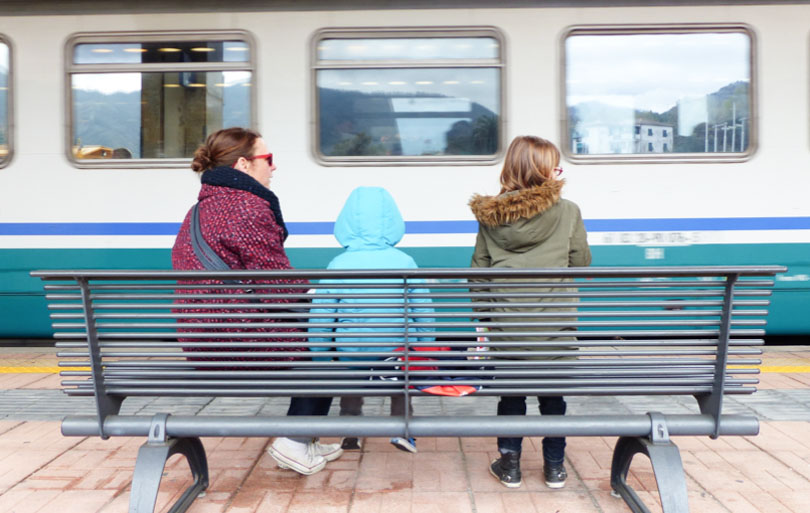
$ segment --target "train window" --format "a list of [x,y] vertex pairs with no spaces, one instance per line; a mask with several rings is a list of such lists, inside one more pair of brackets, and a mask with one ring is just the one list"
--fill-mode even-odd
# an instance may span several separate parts
[[130,33],[79,35],[68,41],[68,117],[70,121],[68,157],[79,166],[102,164],[108,166],[146,166],[151,164],[187,166],[195,150],[208,134],[227,126],[253,126],[255,101],[253,45],[247,33],[205,33],[140,34]]
[[11,142],[11,81],[10,79],[11,55],[9,43],[0,35],[0,168],[6,165],[10,162],[12,149]]
[[388,29],[375,31],[323,30],[315,38],[313,51],[315,120],[314,153],[323,164],[404,163],[493,163],[501,149],[503,97],[503,41],[498,31],[488,29]]
[[665,27],[575,28],[569,31],[563,41],[565,140],[562,145],[569,159],[582,162],[624,159],[629,161],[742,160],[750,156],[754,146],[753,62],[754,56],[753,33],[742,26],[697,27]]

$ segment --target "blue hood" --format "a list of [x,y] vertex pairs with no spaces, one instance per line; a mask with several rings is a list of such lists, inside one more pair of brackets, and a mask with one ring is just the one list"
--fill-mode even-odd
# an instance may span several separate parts
[[383,248],[392,247],[400,241],[405,232],[405,224],[394,200],[388,191],[380,187],[358,187],[352,191],[335,223],[334,234],[339,243],[345,248],[350,250]]

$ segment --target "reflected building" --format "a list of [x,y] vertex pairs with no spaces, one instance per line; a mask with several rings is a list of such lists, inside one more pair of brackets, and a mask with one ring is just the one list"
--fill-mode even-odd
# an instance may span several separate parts
[[578,123],[572,136],[571,143],[571,151],[575,154],[628,154],[651,153],[665,153],[672,152],[674,139],[673,126],[660,123],[646,121],[634,124]]
[[667,153],[672,151],[673,147],[673,126],[665,124],[653,122],[645,122],[634,125],[634,153]]

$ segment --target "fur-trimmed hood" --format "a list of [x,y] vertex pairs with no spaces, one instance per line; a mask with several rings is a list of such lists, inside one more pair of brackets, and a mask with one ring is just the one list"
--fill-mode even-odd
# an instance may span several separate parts
[[529,219],[548,210],[560,200],[564,180],[550,180],[537,187],[509,192],[495,196],[474,195],[469,202],[472,211],[479,223],[492,227],[511,223],[521,218]]
[[481,231],[498,246],[510,252],[525,253],[536,247],[554,235],[560,224],[565,209],[560,207],[567,202],[561,199],[561,192],[564,182],[555,180],[546,182],[540,186],[506,193],[495,196],[486,196],[476,195],[471,199],[469,204],[480,225]]

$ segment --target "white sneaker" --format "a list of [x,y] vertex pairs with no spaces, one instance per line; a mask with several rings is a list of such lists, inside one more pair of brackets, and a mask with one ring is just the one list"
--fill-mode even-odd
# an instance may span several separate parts
[[268,449],[268,453],[277,463],[280,468],[290,469],[304,475],[311,475],[323,469],[326,463],[326,459],[315,451],[315,444],[297,442],[287,438],[280,437],[276,439]]
[[319,455],[327,461],[327,462],[335,460],[343,454],[343,450],[340,444],[321,444],[317,439],[313,442],[315,454]]

